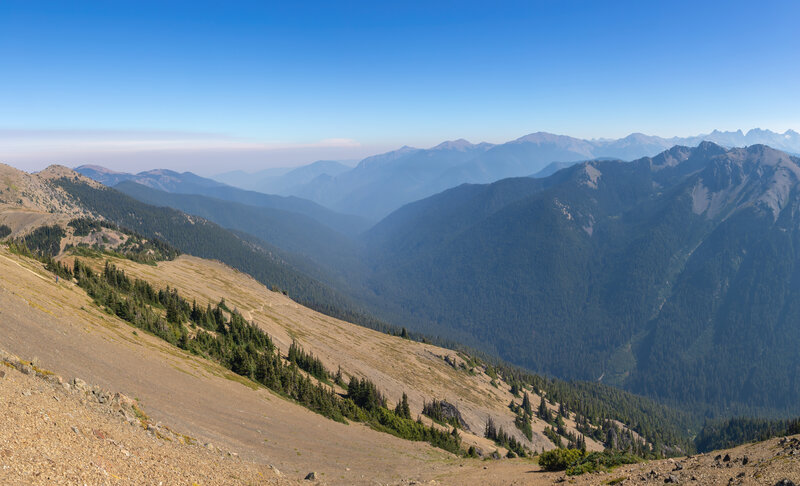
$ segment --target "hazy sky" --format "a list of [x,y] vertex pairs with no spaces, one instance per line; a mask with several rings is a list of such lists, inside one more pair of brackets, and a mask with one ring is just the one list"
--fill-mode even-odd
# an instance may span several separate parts
[[445,139],[500,142],[541,130],[583,137],[619,137],[635,131],[664,136],[691,135],[717,129],[800,129],[800,2],[603,1],[449,2],[327,2],[79,1],[4,0],[0,2],[0,161],[30,170],[57,163],[73,166],[89,162],[127,170],[168,167],[210,174],[232,169],[295,165],[319,159],[354,159],[403,145],[432,146]]

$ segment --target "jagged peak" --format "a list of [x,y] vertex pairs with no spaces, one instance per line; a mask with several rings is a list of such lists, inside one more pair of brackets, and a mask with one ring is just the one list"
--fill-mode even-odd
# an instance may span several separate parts
[[669,149],[651,158],[645,158],[645,160],[649,160],[652,166],[658,168],[662,167],[675,166],[686,160],[691,156],[693,149],[690,147],[679,145],[675,145]]

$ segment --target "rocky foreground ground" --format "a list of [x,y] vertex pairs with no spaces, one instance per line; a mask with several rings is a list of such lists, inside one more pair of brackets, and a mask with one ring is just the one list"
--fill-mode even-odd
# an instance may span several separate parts
[[54,484],[123,485],[160,485],[259,484],[290,485],[296,483],[268,465],[257,465],[240,460],[235,454],[217,448],[212,444],[202,444],[165,426],[151,422],[133,399],[90,386],[77,378],[68,382],[36,366],[0,352],[0,471],[0,485]]

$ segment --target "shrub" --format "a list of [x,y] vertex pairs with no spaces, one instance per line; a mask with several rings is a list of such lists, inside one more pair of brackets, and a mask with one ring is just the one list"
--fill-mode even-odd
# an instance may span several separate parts
[[541,453],[539,457],[539,464],[545,471],[565,471],[567,475],[578,475],[591,472],[606,471],[623,464],[632,464],[642,460],[638,457],[628,453],[609,451],[587,453],[579,449],[555,449]]
[[577,475],[600,471],[607,471],[623,464],[632,464],[642,460],[633,455],[626,453],[607,451],[603,452],[593,452],[586,455],[576,463],[567,467],[566,472],[567,475]]
[[539,464],[542,469],[546,471],[558,471],[565,470],[574,463],[576,463],[584,457],[584,452],[578,449],[553,449],[542,453],[539,457]]

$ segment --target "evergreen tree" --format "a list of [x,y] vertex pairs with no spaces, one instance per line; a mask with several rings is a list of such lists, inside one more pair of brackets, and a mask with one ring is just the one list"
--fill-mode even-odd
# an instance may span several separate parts
[[529,415],[532,415],[532,409],[529,396],[527,392],[524,392],[522,403],[522,408],[525,413]]
[[335,383],[340,386],[344,388],[345,384],[342,373],[341,366],[339,366],[336,373],[334,380]]
[[407,394],[404,392],[401,399],[398,403],[395,409],[395,414],[400,417],[407,419],[411,419],[411,415]]
[[550,412],[546,404],[545,398],[542,396],[539,406],[537,410],[537,417],[547,422],[552,422],[552,417]]

